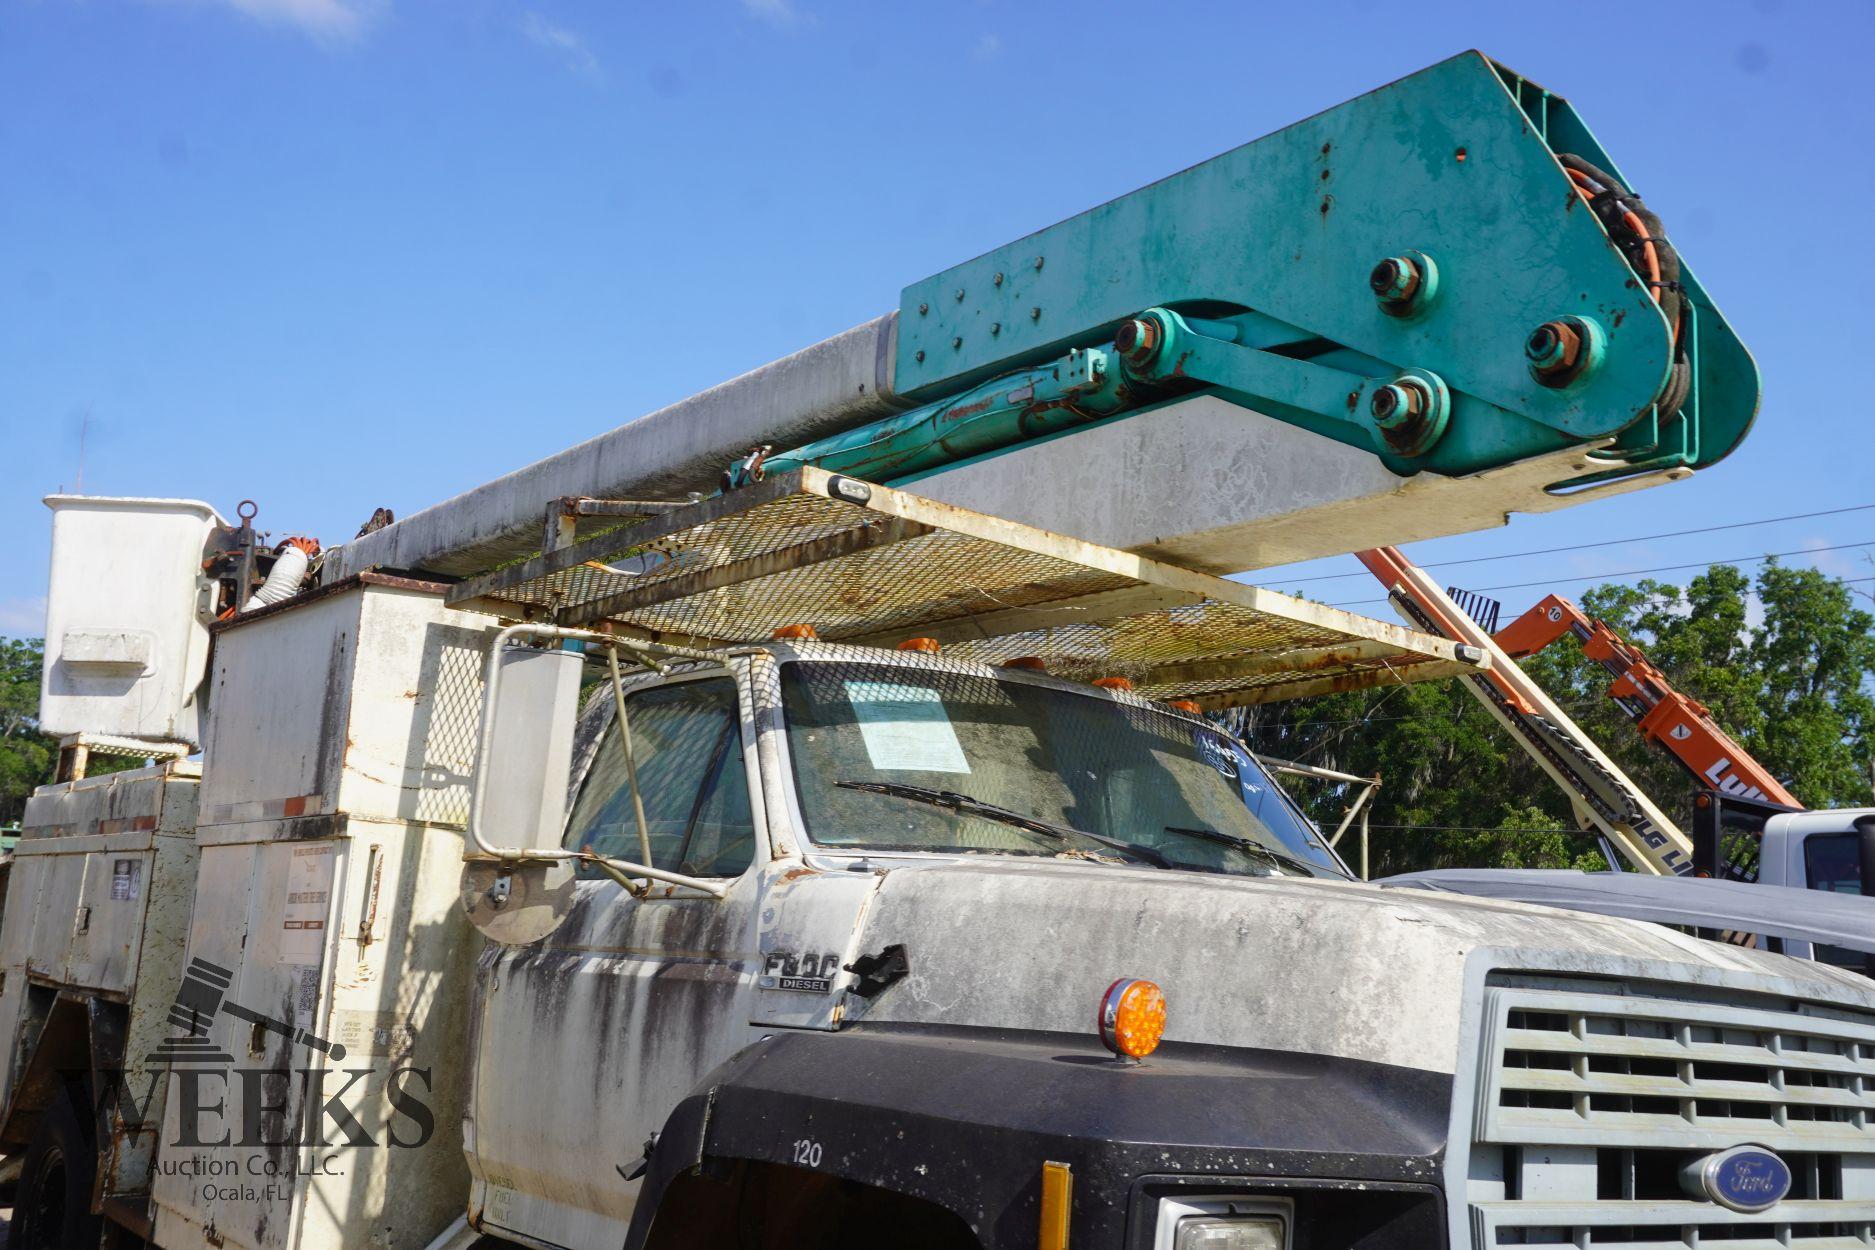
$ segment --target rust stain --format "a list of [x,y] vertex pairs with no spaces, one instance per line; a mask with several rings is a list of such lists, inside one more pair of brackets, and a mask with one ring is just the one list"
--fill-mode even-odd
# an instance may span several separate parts
[[1308,672],[1335,669],[1345,665],[1359,662],[1366,658],[1357,651],[1330,652],[1294,665],[1298,671]]
[[994,406],[995,397],[991,396],[971,404],[956,407],[948,411],[943,418],[946,422],[961,421],[985,411]]

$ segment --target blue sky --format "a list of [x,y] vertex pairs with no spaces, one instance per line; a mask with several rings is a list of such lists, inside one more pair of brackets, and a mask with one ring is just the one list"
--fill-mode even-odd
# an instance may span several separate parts
[[[1542,5],[837,3],[826,0],[710,0],[674,5],[388,0],[0,0],[0,526],[0,633],[37,633],[45,582],[46,492],[76,485],[83,425],[85,491],[260,501],[263,527],[342,541],[381,503],[404,514],[894,307],[902,285],[1472,45],[1570,98],[1654,207],[1760,360],[1767,398],[1757,431],[1736,456],[1694,481],[1414,548],[1421,561],[1520,552],[1875,502],[1869,384],[1847,366],[1868,358],[1861,246],[1875,221],[1875,118],[1865,105],[1871,5],[1788,0]],[[1875,580],[1875,510],[1826,518],[1469,566],[1449,579],[1487,586],[1871,542],[1794,561]],[[1308,584],[1330,602],[1372,597],[1369,580]],[[1357,567],[1345,561],[1267,575],[1269,585]],[[1502,594],[1513,611],[1541,596],[1533,587]]]

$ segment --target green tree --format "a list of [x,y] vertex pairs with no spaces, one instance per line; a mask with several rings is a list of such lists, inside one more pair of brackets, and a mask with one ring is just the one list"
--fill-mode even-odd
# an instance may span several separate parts
[[41,639],[0,639],[0,826],[18,821],[33,787],[49,779],[56,754],[56,743],[36,730],[43,649]]
[[[1857,608],[1848,586],[1821,573],[1766,563],[1754,581],[1732,566],[1714,566],[1682,587],[1655,582],[1597,586],[1581,597],[1582,606],[1641,648],[1680,691],[1706,704],[1717,722],[1810,807],[1869,804],[1869,729],[1875,725],[1875,616]],[[1258,752],[1385,779],[1374,801],[1374,875],[1447,866],[1592,867],[1601,862],[1592,838],[1580,834],[1568,799],[1458,681],[1337,695],[1247,711],[1238,721]],[[1664,810],[1686,824],[1695,783],[1663,749],[1644,742],[1624,712],[1606,695],[1611,676],[1569,637],[1523,663],[1529,673]],[[1301,787],[1297,798],[1331,825],[1348,799],[1342,788]]]

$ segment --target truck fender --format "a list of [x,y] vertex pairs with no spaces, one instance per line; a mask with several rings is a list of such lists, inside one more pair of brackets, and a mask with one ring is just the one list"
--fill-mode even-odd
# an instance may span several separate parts
[[[851,1094],[840,1068],[855,1034],[805,1031],[770,1035],[755,1042],[708,1074],[677,1106],[649,1145],[640,1192],[625,1245],[626,1250],[642,1250],[650,1239],[657,1216],[674,1184],[691,1175],[724,1180],[740,1167],[792,1169],[810,1183],[847,1181],[954,1216],[960,1232],[970,1213],[943,1199],[934,1168],[923,1173],[886,1164],[884,1155],[843,1148],[848,1138],[870,1132],[858,1119],[844,1122],[837,1109],[840,1098]],[[877,1107],[877,1091],[868,1088],[865,1101]],[[778,1077],[785,1088],[772,1087],[769,1079]],[[667,1245],[671,1230],[659,1228]],[[897,1134],[901,1144],[911,1131]]]
[[[906,1200],[967,1230],[984,1246],[1035,1245],[1043,1161],[1067,1164],[1076,1178],[1075,1239],[1116,1239],[1138,1185],[1193,1176],[1234,1177],[1263,1192],[1332,1191],[1343,1208],[1366,1194],[1411,1192],[1434,1205],[1450,1120],[1452,1077],[1445,1074],[1310,1054],[1171,1043],[1140,1067],[1118,1065],[1093,1036],[921,1025],[869,1024],[833,1032],[789,1031],[760,1039],[714,1070],[679,1103],[651,1148],[626,1247],[644,1248],[665,1201],[709,1181],[741,1182],[752,1172],[808,1190],[845,1185]],[[675,1225],[689,1218],[674,1207]]]

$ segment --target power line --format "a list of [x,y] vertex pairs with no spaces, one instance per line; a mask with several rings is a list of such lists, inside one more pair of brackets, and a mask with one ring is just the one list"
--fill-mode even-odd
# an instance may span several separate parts
[[[1311,745],[1295,757],[1295,762],[1300,763],[1305,762],[1309,756],[1327,746],[1339,741],[1351,731],[1343,729],[1340,733]],[[1369,717],[1401,690],[1406,688],[1405,683],[1392,687],[1377,699],[1370,703],[1364,715],[1357,724],[1367,722]]]
[[[1437,568],[1572,552],[1718,532],[1791,521],[1813,519],[1875,509],[1875,503],[1828,510],[1654,534],[1496,555],[1481,556],[1428,563],[1419,567]],[[1294,585],[1364,576],[1364,571],[1294,579],[1286,584]]]
[[[1256,727],[1285,732],[1348,725],[1360,725],[1415,721],[1454,723],[1466,716],[1482,712],[1482,708],[1474,704],[1461,706],[1460,711],[1449,715],[1442,713],[1419,713],[1396,716],[1330,720],[1285,722]],[[1566,710],[1613,706],[1606,698],[1556,704]]]
[[1567,834],[1589,836],[1595,836],[1593,831],[1566,827],[1526,829],[1489,826],[1410,825],[1369,824],[1369,828],[1375,830],[1397,830],[1459,832],[1516,833]]
[[[1707,568],[1718,565],[1741,564],[1816,554],[1848,549],[1863,548],[1875,545],[1875,539],[1856,542],[1755,556],[1711,560],[1636,570],[1552,577],[1528,582],[1471,588],[1477,591],[1498,591],[1549,586],[1557,583],[1615,579],[1690,569]],[[1386,597],[1334,603],[1326,606],[1341,607],[1390,602]],[[1871,579],[1851,579],[1857,581]]]

